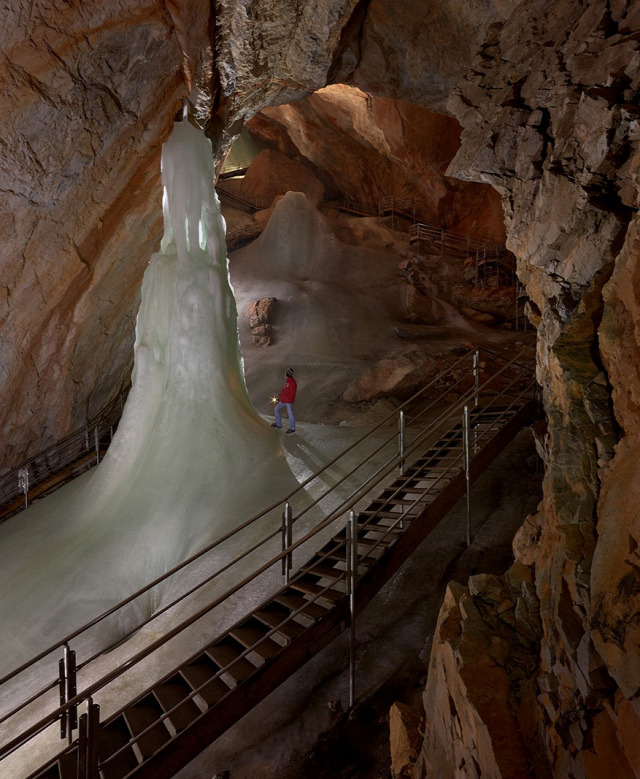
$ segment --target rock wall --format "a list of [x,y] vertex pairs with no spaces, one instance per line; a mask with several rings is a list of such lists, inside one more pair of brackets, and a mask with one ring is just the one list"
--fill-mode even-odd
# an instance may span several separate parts
[[[451,755],[463,756],[469,775],[517,776],[536,769],[536,775],[563,777],[637,776],[640,772],[638,689],[640,685],[638,542],[640,538],[640,510],[637,498],[640,451],[637,408],[638,312],[638,104],[640,81],[640,6],[634,3],[578,2],[548,3],[526,0],[503,26],[496,25],[450,105],[463,125],[462,147],[448,173],[492,183],[503,196],[509,246],[519,259],[519,270],[540,320],[538,332],[538,370],[548,422],[544,498],[538,514],[527,521],[515,541],[516,567],[530,570],[504,612],[497,603],[489,608],[472,586],[451,594],[441,619],[425,701],[434,703],[443,685],[453,691],[469,679],[465,697],[451,696],[452,717],[431,719],[422,760],[432,765],[443,742]],[[506,724],[519,716],[528,754],[522,755],[518,771],[504,769],[504,744],[499,737],[502,724],[492,721],[482,680],[487,666],[507,671],[508,686],[489,691],[498,710],[501,702]],[[479,610],[488,624],[513,625],[500,661],[487,643],[473,655],[464,651],[465,639]],[[460,720],[474,720],[492,734],[490,756],[455,725]],[[521,635],[539,620],[539,627],[528,639],[533,672],[510,668],[509,659],[523,651]],[[456,758],[440,776],[453,776],[461,761]],[[517,612],[518,597],[526,598],[527,609]]]
[[247,127],[252,134],[285,154],[305,159],[323,178],[327,198],[345,199],[377,208],[382,197],[393,197],[414,204],[419,218],[425,223],[479,235],[497,243],[504,242],[504,226],[500,197],[489,184],[467,183],[445,176],[445,169],[459,148],[460,128],[455,119],[399,99],[375,97],[344,85],[334,85],[318,91],[306,99],[288,105],[266,108],[248,122]]

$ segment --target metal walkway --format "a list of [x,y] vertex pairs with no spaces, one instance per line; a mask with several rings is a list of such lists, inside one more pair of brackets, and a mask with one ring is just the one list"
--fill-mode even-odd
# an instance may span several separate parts
[[[70,643],[81,640],[84,628],[51,649],[64,649],[57,680],[25,701],[27,706],[58,689],[60,703],[0,748],[0,774],[3,759],[55,730],[71,744],[28,775],[34,779],[123,779],[127,777],[171,777],[350,625],[351,637],[351,706],[355,698],[355,621],[358,614],[462,496],[467,495],[467,539],[470,543],[470,485],[534,414],[532,367],[521,362],[475,351],[458,360],[449,379],[438,377],[427,386],[431,395],[444,387],[459,394],[460,400],[443,410],[436,402],[424,405],[424,390],[400,408],[398,432],[379,442],[365,458],[375,466],[345,500],[338,491],[354,474],[347,473],[314,500],[314,508],[330,501],[321,521],[293,536],[308,506],[293,517],[293,492],[282,504],[282,525],[206,578],[204,584],[231,568],[238,559],[262,551],[248,575],[241,575],[228,589],[144,648],[79,691],[81,675]],[[166,643],[219,607],[246,591],[253,593],[253,604],[225,628],[208,627],[212,638],[138,690],[134,680],[129,701],[100,721],[100,699],[107,688],[143,660],[150,660]],[[498,361],[504,364],[483,382],[482,365]],[[22,705],[0,720],[0,726],[20,714]],[[267,554],[271,540],[281,541],[279,553]],[[15,673],[24,674],[32,665],[27,663]],[[371,439],[368,433],[351,447]]]

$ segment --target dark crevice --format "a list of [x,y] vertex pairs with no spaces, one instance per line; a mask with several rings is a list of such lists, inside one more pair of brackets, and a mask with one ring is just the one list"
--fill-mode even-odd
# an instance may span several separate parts
[[[342,67],[344,54],[354,41],[357,41],[357,59],[359,64],[362,48],[362,40],[364,24],[369,11],[370,0],[358,0],[358,1],[350,17],[344,26],[327,75],[327,84],[332,84],[336,82],[336,78]],[[352,77],[354,72],[358,65],[348,74],[342,76],[340,81],[346,81]]]

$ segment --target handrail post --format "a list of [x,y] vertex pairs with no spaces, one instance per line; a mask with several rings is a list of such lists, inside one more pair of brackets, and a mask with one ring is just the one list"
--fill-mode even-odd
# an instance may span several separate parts
[[467,541],[467,547],[471,546],[470,519],[470,457],[469,434],[469,407],[465,405],[463,411],[463,456],[465,476],[466,486],[466,507],[467,525],[466,529]]
[[20,491],[24,493],[25,499],[25,508],[29,507],[28,506],[29,478],[29,469],[25,467],[19,470],[18,475],[18,487]]
[[[58,680],[59,688],[60,705],[62,706],[68,701],[75,697],[77,692],[77,674],[76,655],[75,651],[70,648],[68,644],[64,644],[64,656],[59,661],[59,676]],[[77,708],[75,705],[64,711],[60,716],[60,735],[61,739],[67,738],[70,745],[73,740],[73,730],[78,726],[77,713]]]
[[348,560],[347,569],[349,602],[350,624],[349,671],[349,709],[353,709],[355,702],[355,665],[356,643],[356,595],[357,573],[357,522],[355,512],[350,510],[347,528],[347,554]]
[[474,394],[474,407],[478,408],[479,402],[479,393],[480,379],[479,372],[480,366],[479,353],[479,349],[475,349],[473,356],[473,368],[475,385]]
[[96,425],[94,429],[94,442],[96,457],[96,465],[99,465],[100,461],[99,450],[99,441],[98,426]]
[[292,510],[289,501],[286,500],[282,515],[282,553],[287,552],[282,558],[282,575],[284,576],[285,584],[288,584],[290,573],[292,569],[292,553],[287,551],[292,544]]
[[78,743],[78,767],[77,776],[81,779],[98,779],[98,737],[100,706],[94,703],[90,696],[87,700],[87,712],[80,716]]
[[404,410],[399,411],[398,432],[398,436],[399,456],[400,460],[399,465],[400,474],[403,475],[404,471],[405,434],[405,419]]

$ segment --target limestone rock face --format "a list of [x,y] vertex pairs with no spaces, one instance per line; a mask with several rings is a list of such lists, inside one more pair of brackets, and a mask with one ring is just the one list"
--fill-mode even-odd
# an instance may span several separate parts
[[324,189],[323,185],[306,165],[271,149],[265,149],[258,153],[248,169],[242,183],[242,194],[244,198],[251,202],[263,201],[270,205],[275,198],[289,191],[303,192],[309,201],[315,206],[323,199]]
[[333,81],[350,83],[371,94],[399,97],[416,104],[441,109],[445,106],[447,97],[458,79],[465,71],[491,24],[506,18],[519,0],[476,1],[461,3],[456,0],[445,0],[427,4],[406,0],[371,0],[357,6],[354,14],[360,25],[352,24],[343,37],[346,43],[339,66],[335,70]]
[[420,715],[412,708],[400,702],[395,702],[390,709],[390,743],[392,776],[396,779],[412,779],[413,773],[413,767],[418,757],[422,740],[422,724]]
[[422,383],[435,363],[433,359],[417,350],[407,354],[392,358],[384,358],[365,370],[348,386],[343,395],[343,399],[347,402],[355,402],[370,401],[390,395],[406,398]]
[[523,779],[536,776],[531,754],[523,738],[534,701],[528,681],[534,662],[533,651],[542,631],[535,609],[536,604],[527,568],[522,567],[506,582],[495,576],[478,575],[470,578],[469,589],[454,583],[449,586],[440,614],[430,663],[429,680],[424,696],[427,725],[423,748],[414,773],[446,779],[461,776],[479,778],[484,776]]
[[[638,301],[638,126],[635,106],[640,95],[640,48],[635,34],[640,26],[640,8],[635,3],[556,3],[552,15],[543,3],[525,1],[503,25],[492,28],[480,56],[460,85],[451,106],[463,125],[462,146],[448,173],[492,183],[502,194],[507,221],[508,246],[517,255],[520,277],[540,314],[538,334],[538,372],[549,422],[543,504],[519,535],[515,547],[519,560],[532,564],[535,599],[544,628],[530,681],[541,742],[538,747],[554,777],[637,776],[640,769],[635,741],[629,737],[629,725],[638,715],[637,693],[640,686],[638,599],[640,590],[636,552],[640,538],[640,518],[636,491],[640,445],[637,429]],[[462,666],[445,668],[445,656],[430,679],[428,697],[443,683],[450,688],[461,683]],[[449,733],[450,750],[470,744],[460,733]],[[523,682],[510,681],[510,696],[517,696]],[[479,767],[491,773],[493,757]],[[496,762],[500,745],[492,738]]]
[[304,101],[265,109],[248,123],[249,131],[284,154],[306,158],[323,176],[328,197],[341,198],[378,209],[383,196],[414,204],[417,218],[423,222],[483,235],[496,243],[504,241],[504,225],[499,198],[493,187],[475,184],[471,185],[444,176],[444,171],[459,147],[460,126],[451,118],[399,99],[377,98],[341,84],[319,90]]

